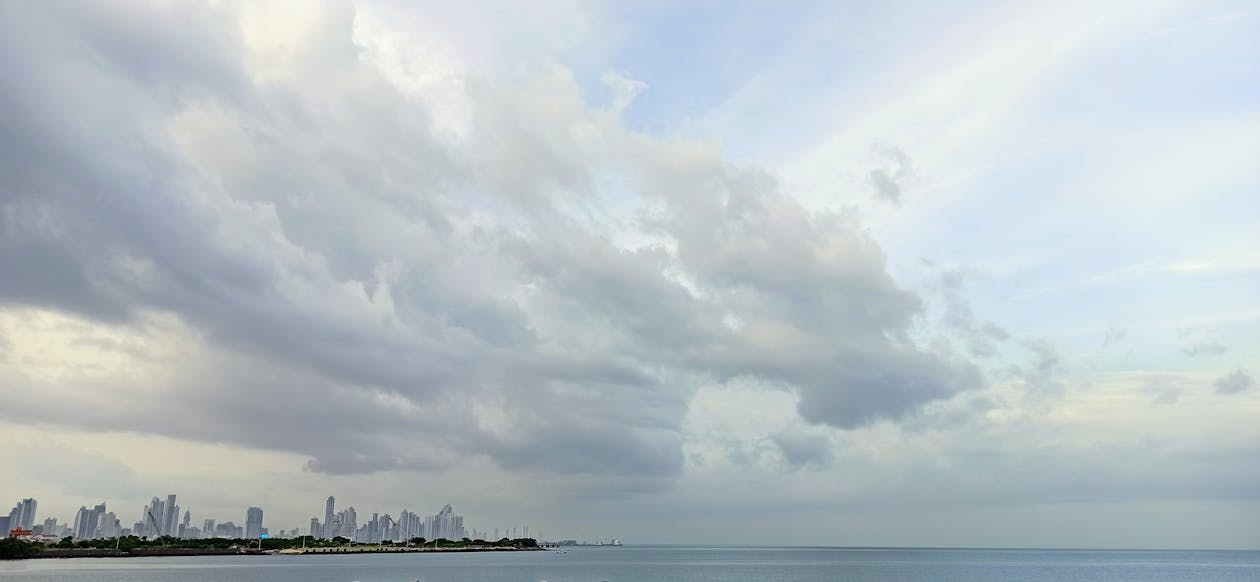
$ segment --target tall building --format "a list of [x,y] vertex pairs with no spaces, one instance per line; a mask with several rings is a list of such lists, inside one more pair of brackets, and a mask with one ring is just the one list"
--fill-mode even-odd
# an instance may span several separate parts
[[183,515],[183,519],[178,529],[178,536],[182,538],[193,537],[188,535],[188,531],[190,524],[191,519],[190,512],[186,510]]
[[250,507],[247,509],[245,539],[255,539],[260,537],[263,532],[262,524],[263,518],[263,509],[258,507]]
[[428,537],[432,539],[448,539],[457,540],[466,537],[463,522],[463,516],[454,514],[452,506],[448,504],[441,509],[436,515],[425,519],[428,524]]
[[423,533],[421,528],[422,520],[420,516],[405,509],[400,514],[398,521],[398,528],[397,539],[404,541],[419,537],[423,537]]
[[[323,524],[324,530],[321,536],[323,538],[328,538],[335,537],[338,533],[333,529],[334,519],[335,500],[334,496],[329,496],[326,501],[326,505],[325,516]],[[316,535],[314,531],[312,531],[312,535]]]
[[216,528],[215,521],[214,519],[207,519],[203,521],[202,533],[203,537],[214,537]]
[[37,505],[37,501],[31,497],[17,502],[9,514],[9,523],[8,528],[2,533],[6,536],[9,532],[8,530],[20,528],[28,530],[32,529],[35,523],[35,513]]
[[120,536],[121,530],[121,524],[113,512],[107,512],[100,515],[98,519],[98,527],[95,537],[108,538]]
[[424,537],[428,539],[446,539],[457,540],[468,536],[463,524],[463,517],[454,513],[451,505],[445,505],[437,514],[424,517],[421,521],[418,516],[407,515],[405,519],[400,519],[401,525],[413,520],[419,527],[415,530],[409,530],[407,539],[414,537]]
[[99,525],[101,516],[106,513],[106,506],[103,502],[90,510],[83,506],[77,512],[73,528],[73,536],[77,539],[93,539],[98,537],[99,533]]
[[177,535],[177,527],[179,516],[179,508],[176,504],[176,495],[172,494],[167,497],[164,507],[164,514],[162,518],[160,535],[173,536]]
[[380,526],[381,530],[380,537],[382,541],[385,540],[400,541],[401,528],[399,522],[395,520],[388,514],[384,514],[381,519]]
[[319,521],[317,517],[312,517],[310,523],[309,534],[313,537],[323,537],[322,532],[322,526]]
[[224,522],[215,526],[215,532],[214,537],[230,538],[235,539],[240,539],[244,537],[244,528],[237,526],[232,522]]
[[143,509],[140,517],[140,521],[143,525],[143,531],[136,534],[154,538],[165,534],[164,528],[166,512],[166,503],[157,497],[153,497],[148,505]]
[[351,539],[355,538],[358,527],[357,520],[357,513],[354,507],[350,506],[345,510],[339,513],[336,518],[339,522],[336,528],[338,533],[337,534]]
[[176,503],[176,495],[171,494],[164,500],[154,496],[148,505],[141,511],[140,522],[144,526],[142,532],[136,532],[136,535],[142,535],[154,538],[162,536],[179,536],[180,507]]

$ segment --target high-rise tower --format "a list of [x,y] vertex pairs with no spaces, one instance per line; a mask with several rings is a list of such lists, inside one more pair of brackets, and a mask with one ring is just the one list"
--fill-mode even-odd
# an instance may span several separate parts
[[247,508],[245,539],[256,539],[260,537],[262,533],[263,509],[258,507],[251,507]]
[[172,494],[168,496],[164,505],[164,511],[162,516],[157,516],[160,520],[161,530],[160,535],[165,535],[172,536],[176,535],[179,516],[179,509],[176,503],[176,495]]
[[[9,514],[9,529],[15,529],[19,528],[29,530],[33,528],[35,521],[35,513],[37,505],[37,501],[31,497],[20,501],[16,504]],[[1,535],[7,535],[9,531],[4,531]]]
[[[326,501],[326,505],[325,518],[323,524],[323,533],[321,537],[326,538],[331,538],[338,534],[337,533],[334,528],[334,518],[335,500],[334,496],[329,496]],[[312,532],[312,536],[316,534],[316,532]]]

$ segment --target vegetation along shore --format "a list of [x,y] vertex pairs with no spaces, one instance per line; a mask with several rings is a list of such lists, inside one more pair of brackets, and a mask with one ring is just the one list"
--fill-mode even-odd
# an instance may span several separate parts
[[103,557],[202,556],[211,555],[307,555],[424,552],[542,551],[534,538],[505,539],[495,541],[464,539],[458,540],[414,538],[406,541],[385,541],[375,544],[357,544],[342,536],[322,541],[310,537],[262,539],[253,540],[220,538],[204,539],[182,539],[166,536],[150,539],[133,536],[76,541],[68,537],[52,544],[9,538],[0,539],[0,559]]

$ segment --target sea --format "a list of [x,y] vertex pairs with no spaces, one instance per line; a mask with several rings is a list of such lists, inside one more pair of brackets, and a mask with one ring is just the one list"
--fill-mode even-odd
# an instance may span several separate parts
[[0,582],[180,582],[484,582],[818,582],[829,581],[878,582],[946,581],[1103,582],[1260,581],[1260,551],[1092,550],[988,549],[902,549],[880,548],[627,546],[570,548],[564,551],[361,555],[243,556],[44,559],[0,562]]

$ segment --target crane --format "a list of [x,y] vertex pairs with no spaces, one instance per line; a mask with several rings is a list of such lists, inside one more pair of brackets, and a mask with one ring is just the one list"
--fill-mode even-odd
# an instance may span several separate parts
[[[387,522],[387,528],[391,523],[393,527],[398,528],[398,534],[401,536],[402,533],[400,524],[388,514],[383,515],[383,517]],[[384,539],[384,534],[382,534],[380,538]]]
[[162,529],[158,523],[151,510],[146,510],[146,514],[154,529],[156,533],[155,538],[162,536]]

